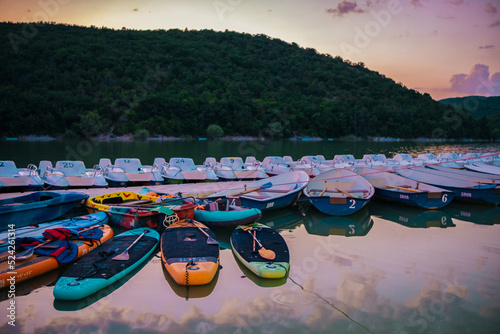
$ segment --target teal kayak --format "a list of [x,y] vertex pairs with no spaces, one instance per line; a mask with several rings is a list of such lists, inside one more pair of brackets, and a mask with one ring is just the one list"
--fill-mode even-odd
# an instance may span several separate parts
[[254,208],[246,208],[230,204],[227,199],[211,202],[205,205],[198,205],[194,210],[194,219],[211,227],[219,228],[234,227],[240,225],[244,225],[255,222],[260,219],[262,215],[261,210]]
[[131,272],[152,255],[158,245],[160,237],[159,233],[152,229],[148,228],[137,228],[132,230],[122,233],[101,245],[92,252],[83,257],[69,268],[60,278],[55,285],[53,294],[56,299],[67,300],[76,300],[84,298],[112,284]]

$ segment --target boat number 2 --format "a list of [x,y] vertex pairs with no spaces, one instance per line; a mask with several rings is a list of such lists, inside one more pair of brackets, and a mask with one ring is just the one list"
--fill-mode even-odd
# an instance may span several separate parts
[[447,202],[447,194],[443,194],[442,198],[442,202],[445,203]]
[[4,162],[0,162],[0,167],[5,167],[5,166]]
[[349,199],[350,204],[351,203],[349,207],[349,209],[355,209],[355,200],[353,199]]

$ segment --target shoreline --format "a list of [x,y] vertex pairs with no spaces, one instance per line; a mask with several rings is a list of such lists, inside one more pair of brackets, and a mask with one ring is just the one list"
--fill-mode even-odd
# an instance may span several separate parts
[[[326,138],[305,136],[301,136],[279,139],[274,139],[261,137],[245,136],[229,136],[212,139],[200,137],[196,138],[190,137],[156,136],[157,137],[136,138],[131,134],[120,136],[105,135],[88,138],[90,141],[103,142],[128,142],[151,141],[211,141],[265,141],[282,140],[304,142],[330,141],[335,142],[360,142],[364,141],[371,142],[431,142],[444,143],[448,142],[459,143],[466,143],[477,142],[490,143],[500,142],[500,140],[492,140],[468,138],[461,139],[445,138],[403,138],[381,137],[369,137],[365,138],[350,136],[335,138]],[[78,138],[68,138],[47,136],[28,135],[16,137],[2,137],[2,141],[38,142],[60,141],[69,140],[77,140],[88,139],[84,137]]]

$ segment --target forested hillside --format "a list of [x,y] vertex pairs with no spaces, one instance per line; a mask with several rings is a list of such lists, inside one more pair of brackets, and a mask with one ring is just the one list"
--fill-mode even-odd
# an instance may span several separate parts
[[456,113],[453,107],[440,104],[429,96],[404,87],[394,81],[366,68],[362,63],[352,64],[340,58],[322,54],[263,35],[253,35],[231,32],[164,30],[149,31],[119,30],[48,24],[29,25],[25,24],[0,23],[0,55],[2,62],[0,69],[0,136],[44,135],[73,137],[106,134],[121,135],[129,133],[172,136],[206,136],[208,126],[215,124],[221,126],[225,135],[244,135],[283,138],[294,136],[342,137],[347,135],[366,136],[464,138],[490,138],[493,124],[471,119],[465,112]]
[[443,99],[438,101],[441,103],[447,105],[451,105],[459,109],[466,109],[472,116],[476,118],[485,117],[500,117],[500,96],[487,97],[481,96],[466,96],[468,97],[453,98]]

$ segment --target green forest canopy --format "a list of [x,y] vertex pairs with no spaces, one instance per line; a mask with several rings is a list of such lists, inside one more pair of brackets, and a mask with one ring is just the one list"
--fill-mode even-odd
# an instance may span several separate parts
[[285,138],[296,136],[318,136],[324,138],[334,138],[352,135],[365,137],[376,136],[407,138],[490,138],[498,135],[493,130],[499,128],[500,119],[472,118],[466,110],[439,103],[426,94],[422,94],[366,68],[363,63],[354,64],[339,57],[334,57],[263,35],[254,35],[232,32],[164,30],[145,31],[113,29],[42,23],[34,24],[0,23],[2,65],[0,69],[0,112],[3,117],[0,127],[0,136],[38,135],[65,136],[95,136],[103,134],[123,135],[128,134],[206,137],[209,125],[220,125],[224,134],[232,136],[243,135]]

